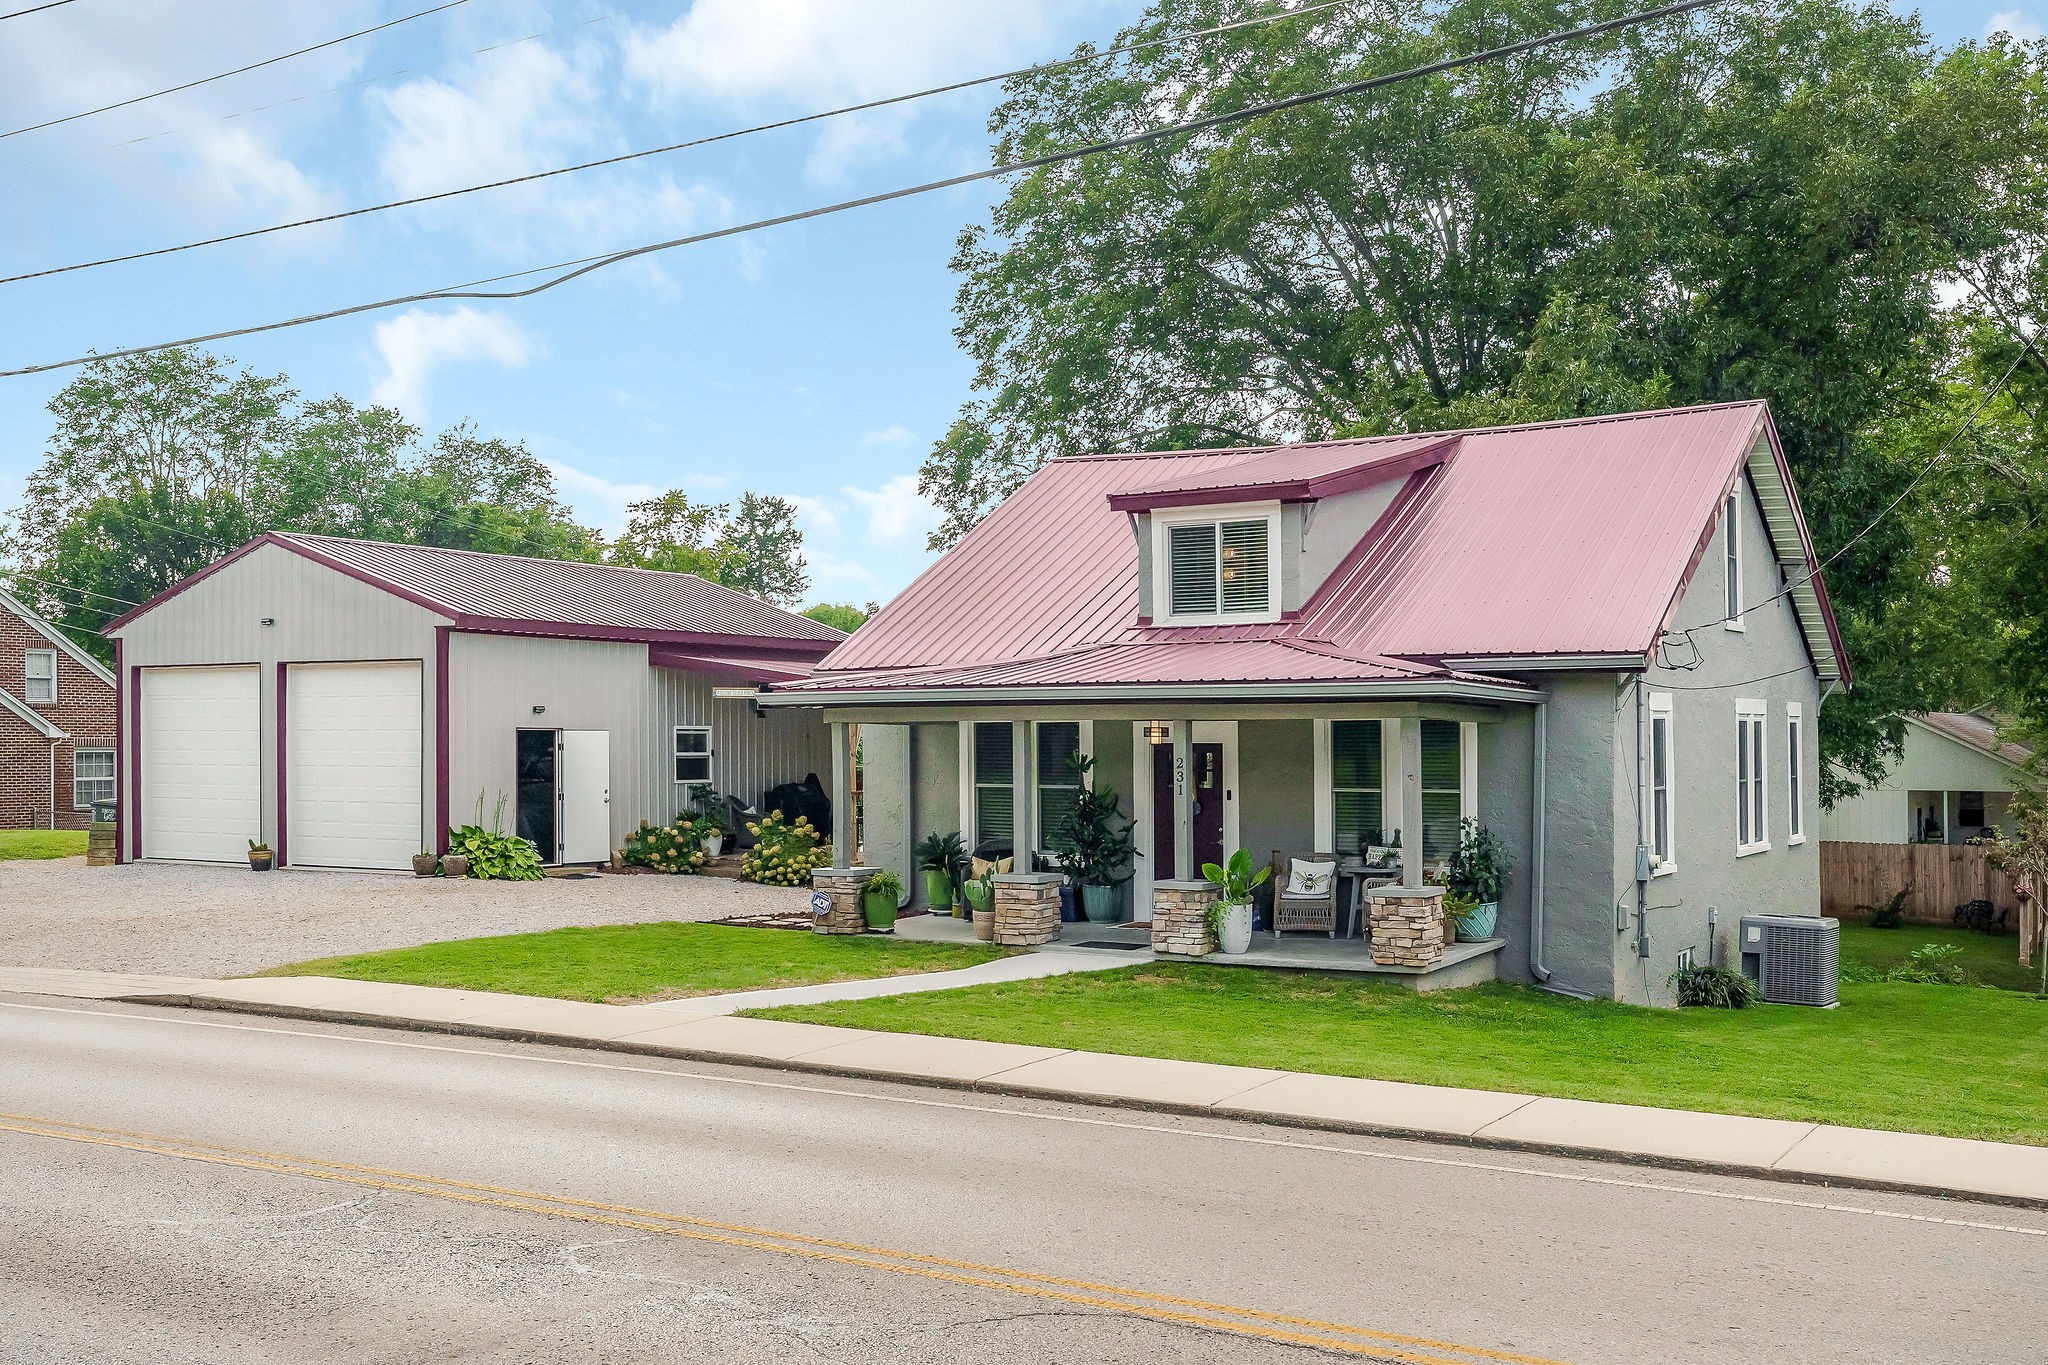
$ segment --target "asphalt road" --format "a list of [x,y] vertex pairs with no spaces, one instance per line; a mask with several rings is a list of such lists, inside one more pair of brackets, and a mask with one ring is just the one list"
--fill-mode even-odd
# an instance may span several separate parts
[[4,997],[0,1020],[0,1361],[1276,1361],[1310,1356],[1441,1362],[2034,1361],[2048,1349],[2048,1213],[1771,1183],[588,1052],[135,1007]]

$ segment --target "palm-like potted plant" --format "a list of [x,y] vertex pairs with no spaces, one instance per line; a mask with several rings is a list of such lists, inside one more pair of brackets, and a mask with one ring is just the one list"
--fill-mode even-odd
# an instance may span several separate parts
[[914,853],[916,865],[923,877],[929,908],[933,914],[951,914],[954,906],[954,870],[967,858],[959,831],[954,831],[946,834],[932,832],[917,844]]
[[1446,864],[1447,906],[1455,918],[1458,938],[1468,941],[1491,938],[1497,926],[1498,904],[1504,882],[1511,865],[1502,843],[1491,831],[1469,818],[1461,822],[1459,845]]
[[1260,865],[1255,872],[1249,850],[1240,848],[1222,865],[1207,862],[1202,869],[1204,877],[1218,889],[1219,897],[1208,910],[1209,930],[1221,951],[1227,954],[1242,954],[1249,950],[1252,930],[1253,894],[1271,875],[1271,865]]
[[1115,789],[1091,781],[1092,757],[1076,753],[1070,762],[1078,792],[1051,837],[1052,850],[1078,886],[1084,915],[1092,922],[1111,922],[1119,917],[1118,888],[1131,879],[1133,859],[1138,856],[1132,832],[1133,822],[1123,815]]
[[901,880],[892,872],[882,871],[869,878],[862,890],[862,907],[868,928],[882,932],[893,932],[903,888]]

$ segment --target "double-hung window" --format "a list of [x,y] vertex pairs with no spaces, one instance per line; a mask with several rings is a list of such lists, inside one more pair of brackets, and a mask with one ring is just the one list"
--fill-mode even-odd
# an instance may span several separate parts
[[1654,876],[1676,872],[1675,847],[1675,755],[1671,693],[1652,693],[1649,697],[1648,775],[1650,839]]
[[1383,790],[1383,727],[1380,719],[1357,721],[1335,721],[1330,724],[1330,765],[1334,850],[1340,853],[1362,852],[1362,843],[1381,844],[1386,823]]
[[1278,615],[1276,596],[1278,576],[1272,563],[1278,514],[1259,508],[1239,514],[1196,516],[1155,512],[1160,521],[1154,592],[1164,597],[1164,611],[1155,611],[1155,617],[1167,623],[1270,619]]
[[1768,708],[1764,701],[1738,699],[1736,703],[1737,770],[1737,856],[1769,849],[1770,845],[1767,821],[1765,728]]
[[1041,722],[1036,727],[1036,753],[1037,839],[1039,848],[1049,848],[1061,824],[1074,808],[1081,787],[1072,762],[1081,751],[1080,722]]
[[675,731],[674,748],[675,781],[686,786],[708,786],[712,780],[712,755],[711,728],[701,727],[677,727]]
[[1723,517],[1723,536],[1725,606],[1724,623],[1729,630],[1743,630],[1743,592],[1741,550],[1741,525],[1743,481],[1739,480],[1726,501]]
[[86,810],[96,801],[111,801],[115,799],[115,755],[113,749],[77,749],[73,755],[73,809]]
[[1788,844],[1799,844],[1805,841],[1803,820],[1804,802],[1803,737],[1803,711],[1799,703],[1788,703],[1786,727],[1788,799]]
[[57,701],[56,650],[32,649],[24,653],[24,700],[31,704],[53,704]]
[[1010,856],[1015,846],[1015,821],[1014,754],[1010,722],[976,722],[972,727],[972,850],[979,856]]
[[1425,720],[1421,722],[1421,749],[1422,857],[1431,862],[1450,857],[1458,847],[1464,807],[1464,771],[1461,724],[1455,721]]

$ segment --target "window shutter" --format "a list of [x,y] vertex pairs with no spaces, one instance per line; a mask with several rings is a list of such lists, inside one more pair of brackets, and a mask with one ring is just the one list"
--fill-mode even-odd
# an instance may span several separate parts
[[1268,524],[1264,519],[1221,523],[1220,527],[1222,612],[1227,613],[1265,613],[1269,604],[1269,569]]
[[1169,531],[1170,587],[1170,613],[1174,615],[1210,615],[1217,611],[1217,562],[1216,529],[1213,524],[1170,526]]

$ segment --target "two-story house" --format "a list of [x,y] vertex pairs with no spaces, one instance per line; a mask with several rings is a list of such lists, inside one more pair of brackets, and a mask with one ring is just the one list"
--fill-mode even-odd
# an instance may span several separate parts
[[83,829],[89,821],[92,801],[114,798],[117,712],[114,675],[62,632],[10,594],[0,590],[0,828]]

